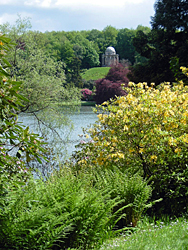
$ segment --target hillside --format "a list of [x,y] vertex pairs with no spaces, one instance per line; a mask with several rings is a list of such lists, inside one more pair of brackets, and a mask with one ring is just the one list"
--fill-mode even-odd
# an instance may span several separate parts
[[85,72],[81,74],[82,78],[86,80],[97,80],[101,78],[104,78],[107,74],[110,68],[111,67],[93,67],[95,68],[91,68],[86,71]]

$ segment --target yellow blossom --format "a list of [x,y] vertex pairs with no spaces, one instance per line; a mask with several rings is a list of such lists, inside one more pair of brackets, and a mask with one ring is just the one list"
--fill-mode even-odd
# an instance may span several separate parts
[[131,153],[135,151],[134,149],[130,148],[129,151]]
[[183,137],[182,141],[186,143],[188,143],[188,134],[187,134]]
[[139,82],[137,85],[138,88],[143,88],[143,83]]
[[176,153],[180,153],[181,152],[181,148],[176,148],[174,152]]
[[144,148],[140,148],[139,151],[139,153],[143,153],[144,152]]
[[179,121],[181,122],[181,123],[185,125],[187,124],[186,120],[184,119],[183,119]]
[[128,85],[128,87],[134,87],[135,85],[135,83],[133,82],[129,82]]
[[125,125],[123,130],[126,131],[130,130],[129,129],[127,125]]
[[152,160],[156,161],[157,160],[157,156],[155,155],[151,155],[150,159],[151,157],[151,161]]
[[168,142],[169,145],[171,146],[176,145],[177,141],[177,140],[171,137]]

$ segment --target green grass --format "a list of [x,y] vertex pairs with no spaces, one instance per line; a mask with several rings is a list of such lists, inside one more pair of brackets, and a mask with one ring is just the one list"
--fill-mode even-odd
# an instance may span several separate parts
[[135,233],[124,235],[118,238],[112,239],[105,243],[99,250],[108,250],[106,249],[114,250],[112,249],[119,250],[158,250],[168,250],[166,249],[175,250],[188,250],[188,220],[180,218],[176,220],[169,223],[165,223],[161,221],[157,221],[156,223],[144,223],[142,222]]
[[90,69],[89,69],[83,73],[81,74],[83,75],[81,75],[83,79],[88,80],[97,80],[105,77],[107,74],[110,68],[111,67],[95,67]]

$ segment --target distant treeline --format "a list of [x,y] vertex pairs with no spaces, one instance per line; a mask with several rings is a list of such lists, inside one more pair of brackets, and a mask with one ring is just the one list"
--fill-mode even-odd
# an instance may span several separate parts
[[188,11],[188,5],[186,0],[174,0],[170,1],[164,0],[160,0],[155,2],[155,13],[151,20],[151,28],[140,25],[135,29],[130,29],[126,28],[118,29],[110,25],[106,27],[101,31],[96,29],[77,31],[55,31],[42,33],[42,32],[30,30],[31,26],[28,19],[18,19],[15,26],[11,26],[8,24],[0,25],[0,29],[2,33],[11,34],[11,38],[18,43],[17,48],[25,50],[25,44],[28,44],[28,40],[33,40],[36,48],[42,50],[45,55],[53,59],[55,62],[63,62],[67,83],[77,84],[79,88],[81,80],[81,71],[94,67],[101,66],[102,55],[108,46],[113,46],[119,56],[120,62],[129,62],[131,72],[128,77],[131,81],[138,82],[154,82],[158,84],[164,81],[174,81],[184,77],[180,70],[180,66],[188,66]]
[[35,32],[38,37],[40,46],[45,48],[46,51],[57,60],[61,60],[65,62],[67,66],[67,71],[70,70],[78,64],[80,63],[80,68],[83,69],[99,66],[101,66],[101,57],[104,52],[108,46],[113,46],[116,50],[119,55],[120,60],[127,59],[132,65],[136,62],[140,62],[142,60],[133,45],[133,39],[136,35],[137,31],[141,31],[147,34],[150,32],[150,28],[140,25],[135,30],[126,28],[122,29],[116,29],[115,27],[109,26],[105,27],[102,31],[96,29],[79,31],[69,31],[71,32],[60,31],[54,32],[56,31],[41,33]]

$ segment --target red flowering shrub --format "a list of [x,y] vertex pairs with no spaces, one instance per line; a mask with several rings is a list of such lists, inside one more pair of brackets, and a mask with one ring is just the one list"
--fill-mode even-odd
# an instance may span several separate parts
[[127,86],[129,81],[127,77],[128,72],[129,74],[129,69],[121,64],[119,62],[119,64],[112,66],[107,75],[105,78],[97,80],[96,83],[96,91],[95,100],[97,104],[100,104],[117,96],[121,96],[126,95],[126,92],[124,90],[123,91],[121,86],[123,83],[125,87]]
[[113,82],[104,78],[105,79],[100,79],[96,81],[96,91],[95,100],[97,104],[99,104],[104,103],[102,102],[112,99],[110,98],[115,98],[117,96],[121,96],[126,95],[126,92],[123,90],[122,89],[121,84],[123,84],[123,82]]
[[106,77],[104,78],[113,82],[117,82],[121,81],[120,82],[128,84],[129,80],[128,81],[127,74],[131,71],[127,68],[129,67],[124,66],[120,63],[116,65],[114,65],[112,66],[109,71]]

